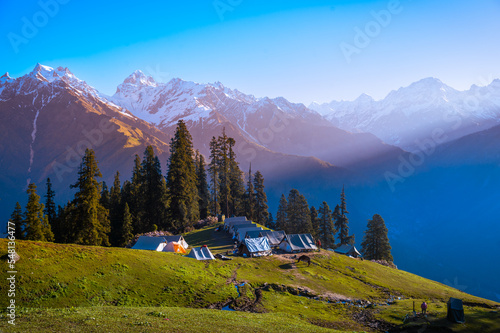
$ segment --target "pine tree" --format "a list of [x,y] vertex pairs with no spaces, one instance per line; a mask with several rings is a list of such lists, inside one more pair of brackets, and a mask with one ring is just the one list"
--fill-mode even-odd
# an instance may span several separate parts
[[315,207],[311,205],[310,210],[310,214],[312,230],[311,235],[316,239],[318,238],[319,234],[319,220],[318,213]]
[[96,179],[102,177],[93,149],[87,148],[83,157],[79,169],[77,182],[69,187],[78,189],[73,202],[74,208],[72,214],[75,218],[73,241],[75,244],[110,246],[108,234],[110,230],[108,211],[101,203],[101,190],[102,184]]
[[[47,191],[45,197],[46,199],[45,204],[45,208],[44,212],[48,219],[50,225],[53,226],[55,222],[56,216],[56,207],[54,199],[55,197],[55,193],[53,189],[52,188],[52,184],[50,178],[47,178],[46,184],[47,188]],[[54,228],[51,229],[54,231]]]
[[332,213],[327,203],[323,202],[319,209],[319,234],[318,236],[321,242],[323,248],[334,248],[335,242],[335,235],[336,231],[334,226]]
[[196,150],[196,166],[197,184],[199,200],[199,214],[201,219],[204,219],[208,217],[209,213],[210,196],[207,179],[207,176],[205,168],[205,160],[203,156]]
[[[16,203],[15,208],[11,216],[10,222],[14,223],[14,235],[16,239],[23,239],[25,238],[24,231],[25,227],[24,224],[22,208],[18,201]],[[10,230],[7,230],[7,234],[8,232]]]
[[341,194],[341,202],[340,206],[336,207],[335,214],[335,227],[339,233],[339,241],[341,245],[346,244],[354,244],[355,240],[353,235],[349,236],[349,228],[348,224],[349,222],[346,214],[350,213],[347,211],[344,187],[343,186]]
[[172,224],[167,224],[166,213],[167,215],[167,190],[163,178],[160,162],[157,156],[155,155],[153,147],[149,144],[144,153],[144,157],[141,166],[142,175],[141,190],[143,197],[141,211],[142,209],[141,220],[144,233],[154,230],[154,225],[162,229],[167,229],[172,228]]
[[280,199],[278,208],[276,216],[276,222],[275,222],[277,231],[278,230],[286,230],[287,226],[287,208],[288,204],[286,198],[284,194],[282,194]]
[[120,234],[121,237],[119,245],[123,247],[127,245],[130,240],[134,237],[133,232],[132,219],[132,215],[130,214],[129,207],[127,203],[125,203],[125,205],[123,213],[123,222]]
[[197,185],[197,178],[195,170],[194,155],[192,144],[192,138],[184,122],[181,119],[178,123],[175,135],[171,140],[170,149],[169,167],[167,175],[167,186],[169,201],[169,216],[175,228],[181,230],[191,227],[195,221],[199,220],[199,208],[198,204],[199,200]]
[[390,262],[394,261],[391,252],[391,248],[388,237],[388,230],[383,219],[379,214],[375,214],[371,220],[368,220],[367,227],[363,241],[361,245],[361,251],[364,257],[369,260],[385,260]]
[[311,217],[307,201],[303,195],[299,193],[299,191],[295,189],[292,189],[289,194],[288,198],[286,227],[285,232],[291,234],[312,233]]
[[44,213],[44,205],[39,202],[40,198],[36,193],[36,186],[33,182],[28,185],[27,193],[29,196],[24,215],[24,219],[23,223],[25,227],[25,235],[24,239],[28,240],[45,241],[53,241],[54,237],[47,217]]
[[269,212],[269,216],[266,224],[265,225],[267,228],[272,229],[276,229],[276,225],[271,212]]
[[142,233],[146,231],[143,225],[142,218],[144,215],[144,188],[143,183],[144,177],[140,158],[136,153],[134,160],[134,164],[131,181],[124,185],[124,189],[123,193],[124,201],[129,204],[130,212],[132,216],[134,232],[137,233]]
[[222,136],[218,136],[219,156],[219,168],[220,188],[219,190],[221,202],[221,206],[222,214],[229,218],[229,206],[231,194],[230,181],[230,166],[229,149],[228,138],[225,132],[225,128],[223,128]]
[[[120,177],[120,173],[117,171],[115,175],[113,185],[110,191],[109,206],[110,232],[110,242],[112,246],[120,246],[123,220],[123,209],[121,188]],[[132,225],[132,219],[130,223]]]
[[101,195],[100,202],[103,207],[108,210],[109,210],[110,206],[110,195],[108,187],[105,181],[103,181],[101,185]]
[[250,164],[246,191],[244,200],[245,204],[245,211],[244,213],[248,220],[253,221],[255,218],[255,197],[254,188],[252,180],[253,177],[251,169],[251,164]]
[[212,215],[217,216],[220,214],[220,197],[219,188],[220,184],[219,173],[219,146],[218,142],[215,137],[212,137],[210,144],[210,150],[211,154],[209,167],[210,179],[211,199],[210,208]]
[[254,179],[255,199],[255,221],[260,224],[264,224],[267,222],[269,214],[268,209],[267,201],[267,197],[264,188],[264,179],[260,171],[256,171]]
[[236,159],[236,154],[233,149],[235,145],[235,140],[231,137],[227,138],[228,146],[229,167],[230,205],[228,214],[230,214],[233,216],[240,215],[244,213],[244,203],[245,189],[243,179],[243,174]]

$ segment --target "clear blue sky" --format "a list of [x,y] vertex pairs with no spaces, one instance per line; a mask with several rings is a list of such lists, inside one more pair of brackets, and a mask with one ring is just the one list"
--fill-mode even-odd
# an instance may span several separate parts
[[[8,71],[14,78],[27,73],[39,62],[46,65],[68,67],[76,75],[104,93],[113,94],[118,84],[134,70],[139,69],[163,82],[175,77],[202,83],[220,81],[227,86],[258,96],[283,96],[292,101],[308,104],[313,101],[325,102],[334,99],[352,100],[364,92],[380,100],[390,91],[430,75],[459,90],[468,89],[471,84],[483,85],[500,76],[500,0],[372,1],[273,0],[133,1],[108,2],[91,0],[50,0],[1,0],[0,5],[0,75]],[[341,45],[355,47],[357,51],[346,57]],[[392,13],[383,17],[377,24],[372,12]],[[368,41],[358,36],[356,31],[369,31]],[[35,23],[36,32],[27,27]],[[44,10],[40,3],[48,4]]]

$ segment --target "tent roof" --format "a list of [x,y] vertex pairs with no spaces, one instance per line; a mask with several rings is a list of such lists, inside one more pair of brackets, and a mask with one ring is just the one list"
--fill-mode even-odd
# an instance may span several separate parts
[[288,234],[283,241],[287,241],[290,245],[292,251],[303,250],[317,250],[317,248],[315,244],[314,243],[313,238],[311,234]]
[[166,239],[167,242],[179,242],[183,240],[183,236],[181,235],[176,235],[172,236],[161,236]]
[[215,259],[208,247],[205,246],[201,247],[193,248],[189,254],[188,253],[187,257],[194,258],[198,260],[213,260]]
[[[243,224],[233,225],[233,229],[234,231],[238,231],[240,229],[254,227],[256,227],[256,224],[254,223],[247,223]],[[248,220],[247,222],[249,222]]]
[[163,237],[141,236],[140,236],[137,241],[132,248],[133,249],[148,250],[157,250],[159,246],[163,243],[166,243],[166,239]]
[[286,235],[285,231],[276,231],[268,230],[264,230],[259,233],[259,236],[264,236],[268,238],[270,245],[278,245],[286,236]]
[[256,238],[247,238],[243,241],[250,253],[254,253],[258,252],[269,251],[271,250],[267,237],[260,237]]
[[224,225],[229,225],[233,223],[239,222],[243,222],[247,221],[246,217],[244,216],[240,216],[236,217],[226,218],[224,221]]
[[262,230],[249,230],[251,231],[247,231],[245,237],[250,238],[257,238],[261,236],[259,235],[261,231]]
[[360,256],[362,256],[361,255],[354,245],[344,244],[342,245],[336,249],[334,251],[341,254],[345,254],[354,253]]
[[247,232],[250,231],[259,230],[259,231],[263,229],[260,227],[251,227],[249,228],[244,228],[238,229],[238,241],[240,241],[240,242],[244,239]]

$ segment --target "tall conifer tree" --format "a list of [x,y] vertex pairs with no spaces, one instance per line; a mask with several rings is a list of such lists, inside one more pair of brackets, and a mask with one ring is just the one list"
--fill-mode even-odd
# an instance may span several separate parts
[[123,214],[123,222],[121,228],[120,237],[121,235],[119,247],[120,246],[125,247],[128,243],[133,237],[132,215],[130,213],[128,203],[125,203]]
[[108,211],[101,203],[101,189],[102,185],[98,180],[102,175],[98,167],[98,163],[93,150],[87,148],[81,162],[78,173],[79,177],[76,183],[69,187],[76,188],[77,192],[73,201],[74,211],[74,237],[73,242],[79,244],[90,245],[110,246],[108,234],[110,231]]
[[197,184],[199,200],[199,213],[201,219],[205,219],[209,214],[210,195],[208,185],[207,178],[207,174],[205,168],[205,160],[202,154],[199,153],[199,151],[196,151],[196,164]]
[[336,207],[335,214],[335,227],[339,233],[339,241],[341,245],[346,244],[354,244],[355,239],[353,234],[349,236],[349,222],[347,216],[348,212],[346,206],[345,192],[343,186],[341,194],[341,202],[340,206]]
[[229,214],[232,216],[240,215],[244,213],[244,206],[243,199],[244,201],[245,190],[243,178],[243,174],[236,159],[236,154],[233,149],[235,145],[235,141],[232,137],[227,138],[228,146],[229,168],[230,197],[230,201]]
[[44,205],[39,202],[40,198],[36,193],[36,185],[33,183],[29,183],[27,191],[28,196],[28,201],[24,215],[25,237],[26,240],[45,241],[53,241],[54,237],[49,224],[48,218],[44,213]]
[[315,239],[319,237],[319,221],[318,212],[314,206],[311,206],[310,209],[311,222],[312,230],[311,234]]
[[255,196],[253,182],[252,183],[253,176],[251,168],[251,164],[250,163],[248,178],[247,184],[247,188],[245,194],[245,216],[251,221],[253,221],[255,217]]
[[197,183],[197,178],[195,170],[194,155],[192,144],[192,138],[184,122],[179,120],[175,134],[171,141],[170,148],[169,168],[167,175],[167,186],[169,201],[169,216],[176,229],[182,230],[193,225],[199,218],[199,201]]
[[220,189],[219,160],[219,146],[218,142],[215,137],[212,137],[210,144],[210,162],[209,166],[210,180],[211,200],[210,207],[211,213],[215,216],[220,214]]
[[286,227],[285,231],[290,234],[311,233],[312,231],[311,218],[309,209],[307,201],[303,195],[299,193],[299,191],[295,189],[292,189],[289,194],[288,198]]
[[57,216],[56,207],[54,199],[55,197],[55,192],[52,188],[52,184],[50,178],[47,178],[46,185],[47,189],[45,197],[46,199],[45,204],[45,208],[44,212],[48,219],[50,225],[53,226],[55,222],[55,220]]
[[361,251],[364,257],[369,260],[385,260],[390,262],[394,261],[391,252],[391,248],[388,237],[388,230],[383,219],[379,214],[375,214],[371,220],[368,220],[367,227],[363,241],[361,245]]
[[285,231],[287,227],[287,208],[288,204],[286,198],[284,194],[282,194],[280,198],[279,204],[276,216],[276,222],[275,222],[277,231],[278,230],[283,230]]
[[269,216],[267,201],[267,197],[264,188],[264,179],[260,171],[256,171],[254,179],[255,197],[255,221],[260,224],[266,224]]
[[15,208],[11,216],[10,222],[14,223],[14,227],[15,237],[17,239],[24,239],[25,236],[24,233],[25,226],[24,225],[23,214],[21,205],[17,201],[15,207]]
[[[120,246],[122,228],[123,222],[123,212],[124,208],[122,202],[122,195],[120,177],[120,173],[117,171],[115,175],[113,185],[110,190],[109,209],[110,229],[111,227],[110,237],[110,241],[111,245],[116,246]],[[132,221],[130,224],[132,225]]]
[[167,197],[166,192],[167,192],[163,178],[160,162],[157,156],[155,155],[153,147],[150,145],[145,149],[143,160],[141,166],[142,174],[141,191],[143,196],[141,220],[144,232],[148,232],[154,230],[154,226],[161,229],[167,229],[173,227],[167,223],[166,215],[167,209]]
[[318,236],[321,242],[323,248],[334,248],[335,242],[335,235],[336,231],[334,226],[332,213],[327,203],[323,202],[319,209],[319,234]]

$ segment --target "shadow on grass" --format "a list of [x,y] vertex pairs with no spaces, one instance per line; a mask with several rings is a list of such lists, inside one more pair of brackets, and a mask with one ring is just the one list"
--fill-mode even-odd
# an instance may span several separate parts
[[290,263],[286,264],[283,264],[279,266],[279,268],[284,269],[292,269],[294,268],[292,264]]

